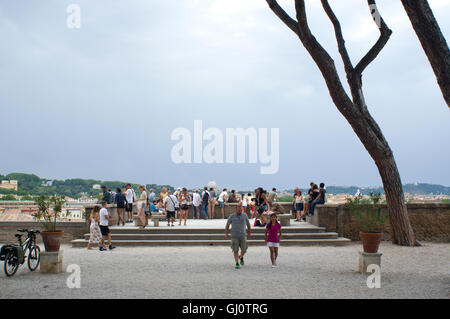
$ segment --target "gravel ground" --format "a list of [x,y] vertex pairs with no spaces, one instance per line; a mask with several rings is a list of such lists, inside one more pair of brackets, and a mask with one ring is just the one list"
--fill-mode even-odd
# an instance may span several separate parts
[[[383,254],[381,284],[381,289],[369,289],[366,284],[367,277],[357,272],[358,251],[362,248],[358,242],[342,247],[280,247],[279,268],[271,269],[267,247],[251,247],[246,257],[246,266],[239,270],[235,270],[231,250],[227,247],[152,247],[118,248],[111,252],[88,251],[82,248],[73,248],[64,245],[64,265],[77,264],[81,267],[81,289],[69,289],[66,284],[69,273],[52,275],[29,272],[26,266],[20,268],[14,277],[8,279],[3,272],[3,266],[1,262],[0,287],[0,298],[249,298],[253,299],[276,298],[450,298],[450,244],[424,243],[422,247],[415,248],[395,246],[389,243],[383,243],[380,250]],[[267,279],[272,280],[267,286]]]

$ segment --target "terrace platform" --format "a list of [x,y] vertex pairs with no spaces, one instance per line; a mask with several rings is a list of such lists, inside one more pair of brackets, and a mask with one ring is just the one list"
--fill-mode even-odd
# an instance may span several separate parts
[[[168,226],[165,221],[161,221],[159,227],[154,227],[152,223],[144,229],[134,226],[130,223],[125,226],[114,226],[110,227],[112,240],[112,244],[116,246],[197,246],[228,246],[231,242],[225,239],[224,232],[226,221],[225,219],[202,220],[192,219],[188,219],[186,227],[182,224],[180,227],[177,220],[174,227]],[[352,242],[348,239],[340,237],[334,232],[326,232],[325,228],[315,226],[306,222],[296,222],[291,219],[291,226],[284,226],[282,229],[283,233],[281,246],[296,245],[343,245]],[[265,245],[264,237],[265,227],[252,227],[252,234],[248,241],[249,245]],[[86,247],[89,239],[89,232],[81,239],[72,240],[72,247]],[[255,220],[250,220],[251,226]]]

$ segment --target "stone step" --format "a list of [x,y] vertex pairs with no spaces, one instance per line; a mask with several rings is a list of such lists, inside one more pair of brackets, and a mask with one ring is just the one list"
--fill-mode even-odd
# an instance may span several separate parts
[[[225,239],[221,240],[116,240],[112,239],[112,244],[118,247],[148,246],[230,246],[230,241]],[[325,245],[339,246],[347,244],[351,242],[351,240],[341,237],[330,239],[290,239],[282,240],[281,246],[290,246]],[[88,241],[89,240],[83,239],[72,240],[72,247],[87,247]],[[265,245],[264,240],[250,239],[248,241],[249,245]]]
[[[206,233],[202,234],[182,233],[135,233],[112,233],[111,237],[113,241],[114,240],[220,240],[224,239],[224,233],[223,231],[220,233]],[[328,238],[330,239],[337,238],[338,234],[333,232],[321,233],[305,233],[283,233],[283,239],[324,239]],[[257,239],[264,240],[264,233],[260,232],[261,233],[252,233],[252,239]],[[83,238],[89,240],[90,234],[85,234]]]
[[[186,228],[182,226],[169,227],[164,225],[159,227],[147,226],[144,230],[137,227],[117,226],[110,227],[111,234],[140,234],[144,233],[157,234],[173,234],[175,233],[180,234],[184,234],[188,233],[193,234],[224,234],[224,228]],[[297,227],[293,226],[283,227],[282,229],[283,233],[323,233],[326,231],[324,227],[318,227],[310,225],[310,226]],[[265,227],[252,227],[252,233],[265,233]],[[163,221],[160,225],[165,223]]]

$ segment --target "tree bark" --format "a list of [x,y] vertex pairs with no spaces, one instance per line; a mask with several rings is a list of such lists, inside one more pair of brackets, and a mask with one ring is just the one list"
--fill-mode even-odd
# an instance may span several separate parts
[[[334,61],[328,53],[315,38],[308,27],[304,0],[295,0],[296,20],[292,19],[278,4],[276,0],[266,0],[273,12],[296,34],[319,68],[325,81],[334,104],[348,122],[374,161],[379,171],[385,192],[391,226],[391,239],[394,244],[409,246],[419,245],[415,238],[414,233],[410,224],[399,173],[391,150],[378,125],[369,113],[362,91],[362,72],[379,54],[387,42],[392,32],[381,18],[380,20],[380,38],[354,68],[346,50],[339,22],[329,5],[327,0],[321,0],[325,11],[333,24],[340,54],[344,64],[348,82],[352,93],[352,99],[348,96],[343,87],[336,69]],[[369,6],[375,5],[375,0],[368,0]]]
[[450,52],[445,38],[442,33],[430,7],[427,0],[401,0],[407,14],[415,31],[424,51],[427,56],[430,63],[435,74],[436,78],[448,107],[450,107]]

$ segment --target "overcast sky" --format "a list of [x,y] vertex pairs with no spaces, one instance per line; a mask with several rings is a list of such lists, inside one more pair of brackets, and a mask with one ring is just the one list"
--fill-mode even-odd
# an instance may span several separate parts
[[[319,71],[295,35],[274,16],[264,0],[194,0],[172,1],[140,0],[115,1],[105,0],[17,0],[0,2],[0,88],[1,147],[0,173],[25,172],[52,179],[89,178],[198,187],[214,178],[220,187],[253,188],[257,186],[287,188],[307,185],[310,181],[323,182],[329,185],[382,185],[375,165],[346,121],[333,104]],[[378,8],[394,34],[375,62],[368,67],[363,76],[365,95],[370,111],[393,149],[403,183],[422,182],[450,185],[450,112],[443,99],[435,78],[400,1],[378,0]],[[176,143],[169,138],[174,128],[183,127],[193,132],[194,120],[202,120],[204,128],[218,128],[225,133],[225,128],[280,128],[280,166],[277,175],[260,175],[260,164],[173,164],[170,151]],[[363,0],[335,0],[330,2],[341,21],[348,49],[355,65],[377,39],[378,31]],[[307,7],[310,27],[318,39],[333,56],[342,75],[343,69],[336,47],[333,30],[318,0],[308,0]],[[429,0],[446,39],[450,34],[450,0]],[[67,28],[67,5],[78,3],[81,9],[81,29]],[[279,1],[293,15],[293,1]]]

